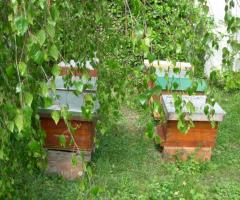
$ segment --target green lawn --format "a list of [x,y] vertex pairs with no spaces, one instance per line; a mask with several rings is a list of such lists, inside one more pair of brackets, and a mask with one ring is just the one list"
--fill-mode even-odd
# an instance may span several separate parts
[[[93,174],[92,180],[94,184],[100,187],[102,191],[96,199],[142,199],[151,200],[180,199],[216,199],[223,200],[240,199],[240,94],[228,94],[217,91],[217,98],[221,106],[226,110],[227,114],[219,129],[217,143],[211,162],[199,163],[194,161],[180,162],[173,163],[164,161],[161,156],[158,150],[151,140],[145,138],[144,134],[143,125],[147,122],[144,118],[144,114],[140,115],[141,120],[135,120],[139,116],[133,111],[125,111],[125,118],[111,129],[112,133],[100,140],[100,148],[96,150],[92,160]],[[56,176],[47,177],[42,175],[32,180],[26,186],[30,199],[75,199],[84,199],[80,195],[80,186],[79,181],[68,181]],[[90,196],[86,199],[92,199]]]

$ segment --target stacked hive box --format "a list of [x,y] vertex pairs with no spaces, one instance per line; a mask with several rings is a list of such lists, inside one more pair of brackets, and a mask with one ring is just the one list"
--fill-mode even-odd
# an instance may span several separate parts
[[[213,115],[211,120],[216,121],[216,126],[212,127],[210,122],[208,118],[204,113],[204,107],[207,105],[206,100],[206,96],[188,96],[186,95],[182,97],[185,102],[191,101],[195,108],[195,112],[188,116],[192,119],[194,123],[194,127],[189,130],[187,134],[183,134],[178,130],[177,125],[178,119],[176,114],[172,95],[163,95],[163,104],[166,115],[167,121],[166,125],[163,129],[161,125],[157,129],[162,141],[161,145],[163,146],[163,155],[168,158],[177,155],[179,155],[181,159],[185,160],[189,155],[194,154],[196,158],[203,160],[210,160],[213,148],[215,144],[217,133],[218,123],[222,121],[225,113],[221,107],[216,103],[213,108],[215,110],[215,114]],[[186,112],[186,108],[183,108],[183,112]]]
[[[182,62],[177,62],[174,66],[171,62],[167,61],[154,61],[151,63],[147,60],[145,60],[144,63],[147,68],[152,67],[156,68],[156,77],[157,79],[155,83],[149,83],[149,86],[152,87],[155,85],[157,85],[161,86],[162,90],[163,90],[162,93],[165,94],[173,92],[181,92],[185,93],[188,88],[192,86],[193,81],[189,78],[188,73],[192,68],[191,64],[190,63]],[[197,94],[203,94],[205,89],[206,89],[206,82],[202,79],[198,79],[200,80],[197,80],[198,85],[196,90]],[[178,69],[179,73],[174,73],[174,68]],[[168,78],[165,77],[167,76]]]
[[[90,93],[95,97],[96,89],[96,74],[94,71],[90,71],[91,80],[81,80],[81,74],[76,74],[71,78],[75,81],[82,81],[92,86],[91,88],[83,90],[85,91],[79,95],[75,95],[76,88],[74,86],[66,88],[64,85],[63,76],[56,77],[55,82],[56,88],[56,92],[59,97],[53,105],[49,107],[40,109],[41,125],[46,133],[45,145],[48,150],[49,170],[47,171],[59,173],[67,178],[74,178],[81,174],[81,166],[77,165],[77,168],[71,165],[71,158],[74,152],[80,153],[84,156],[84,160],[89,161],[91,158],[91,154],[94,149],[95,125],[95,112],[98,106],[97,102],[95,101],[94,109],[92,114],[94,117],[90,120],[84,118],[81,109],[85,104],[84,100],[84,96]],[[77,130],[73,133],[70,133],[66,124],[62,118],[56,125],[54,121],[51,117],[51,113],[54,111],[60,111],[63,106],[68,106],[68,111],[71,116],[71,124]],[[66,141],[66,145],[60,145],[59,138],[64,134]],[[64,67],[62,70],[61,75],[66,75],[68,69]]]

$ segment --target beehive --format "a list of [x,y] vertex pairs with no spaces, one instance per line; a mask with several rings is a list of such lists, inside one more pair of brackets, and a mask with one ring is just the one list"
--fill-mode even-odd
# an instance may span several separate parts
[[[85,104],[84,100],[84,96],[90,93],[95,97],[96,85],[96,79],[94,76],[89,83],[93,86],[91,89],[85,91],[78,96],[74,94],[75,89],[74,86],[67,88],[64,87],[64,82],[61,76],[60,76],[55,79],[56,88],[56,92],[59,98],[52,106],[45,108],[41,108],[39,112],[41,117],[41,127],[45,130],[46,134],[45,144],[48,149],[68,150],[73,151],[77,150],[88,151],[92,151],[94,147],[95,125],[95,118],[90,119],[86,119],[83,117],[81,109]],[[60,111],[63,106],[67,106],[68,110],[71,115],[71,124],[77,130],[71,135],[63,119],[61,119],[56,125],[51,116],[52,111]],[[66,139],[66,146],[60,146],[59,139],[60,135],[64,135]],[[95,112],[98,106],[96,101],[92,115],[95,116]],[[70,140],[74,138],[75,144],[70,144]],[[78,79],[78,77],[73,77],[74,79]]]
[[[211,117],[216,123],[215,127],[212,127],[210,122],[208,118],[204,113],[204,108],[206,104],[207,106],[206,99],[207,97],[202,95],[198,96],[191,96],[185,95],[182,97],[185,102],[191,101],[195,108],[195,112],[189,116],[193,121],[195,126],[189,130],[187,134],[182,133],[177,129],[178,118],[175,109],[172,95],[163,95],[163,105],[166,115],[167,122],[165,126],[160,125],[157,127],[157,131],[161,138],[162,142],[161,144],[163,148],[163,155],[166,157],[172,157],[178,154],[182,159],[186,159],[189,155],[194,154],[196,158],[203,160],[211,160],[212,149],[215,145],[217,134],[217,130],[219,122],[223,120],[225,113],[223,109],[216,102],[213,108],[215,110],[215,114]],[[185,107],[182,112],[187,112]]]

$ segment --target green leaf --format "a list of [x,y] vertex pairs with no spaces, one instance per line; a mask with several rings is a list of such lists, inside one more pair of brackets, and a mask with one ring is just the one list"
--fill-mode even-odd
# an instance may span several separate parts
[[82,76],[82,80],[84,81],[88,81],[90,77],[89,73],[87,72],[89,71],[84,70]]
[[148,54],[148,57],[147,57],[150,63],[152,63],[155,59],[156,61],[156,56],[153,54]]
[[141,103],[142,106],[146,104],[147,100],[147,99],[146,95],[142,94],[139,96],[140,105]]
[[28,29],[28,23],[27,19],[22,16],[19,16],[15,18],[14,22],[15,28],[16,26],[17,34],[20,35],[24,35],[24,34]]
[[207,5],[203,5],[203,9],[205,13],[208,13],[209,11],[209,7]]
[[49,55],[50,53],[50,56],[56,60],[58,59],[59,53],[58,49],[57,49],[56,45],[52,45],[50,48]]
[[40,50],[38,50],[34,55],[33,57],[34,61],[38,64],[42,64],[44,60],[44,53]]
[[9,129],[12,133],[14,129],[14,122],[10,121],[7,123],[8,131]]
[[180,107],[182,103],[182,99],[181,96],[177,95],[173,95],[174,100],[174,104],[175,108],[178,107]]
[[77,91],[81,93],[83,90],[83,88],[84,84],[80,81],[76,81],[75,80],[74,85]]
[[186,106],[187,110],[191,113],[194,113],[195,112],[195,108],[192,102],[188,101],[186,104]]
[[77,166],[78,161],[77,156],[76,154],[72,154],[71,161],[71,162],[73,166]]
[[19,68],[20,75],[23,76],[26,74],[27,68],[26,64],[24,62],[20,62],[18,66]]
[[206,116],[207,115],[209,114],[209,106],[207,104],[204,108],[204,112]]
[[37,40],[37,41],[40,45],[41,47],[43,45],[46,39],[46,35],[44,30],[40,30],[36,36]]
[[61,108],[61,115],[66,122],[70,117],[70,113],[68,112],[68,108],[65,106]]
[[25,106],[25,108],[24,106],[22,110],[23,112],[24,126],[26,128],[30,128],[31,126],[32,115],[33,111],[31,107]]
[[52,105],[53,105],[53,101],[52,98],[48,97],[45,97],[44,100],[44,107],[46,108]]
[[155,94],[160,95],[162,92],[162,86],[161,85],[157,85],[155,86],[150,90],[150,94]]
[[150,47],[151,43],[151,39],[147,37],[144,39],[144,40],[146,47]]
[[173,88],[175,91],[178,87],[180,85],[176,82],[173,82]]
[[26,92],[24,95],[24,100],[25,104],[29,106],[30,107],[32,103],[33,99],[33,95],[29,92]]
[[180,68],[176,67],[175,68],[174,66],[173,71],[175,74],[179,74],[181,72]]
[[47,97],[49,93],[48,85],[44,82],[43,81],[40,85],[40,93],[43,97]]
[[39,143],[35,140],[34,139],[32,140],[28,143],[28,146],[32,153],[37,152],[38,152],[40,147]]
[[92,94],[85,94],[84,97],[85,102],[93,102],[93,98]]
[[180,130],[180,132],[185,133],[187,133],[188,129],[187,124],[186,126],[186,122],[185,124],[182,120],[179,119],[177,125],[178,130]]
[[59,121],[61,116],[59,111],[53,111],[51,114],[51,116],[55,123],[57,125]]
[[235,4],[233,0],[232,0],[229,2],[229,6],[232,8],[234,8]]
[[192,87],[188,87],[190,88],[187,88],[187,92],[189,96],[190,94],[190,96],[193,95],[194,92]]
[[54,38],[55,34],[55,30],[53,25],[52,24],[48,24],[46,27],[46,31],[48,35],[52,38]]
[[37,2],[41,9],[44,9],[46,2],[45,0],[38,0]]
[[18,83],[16,87],[16,93],[20,93],[22,90],[22,88],[21,83]]
[[23,123],[24,125],[23,120],[23,113],[19,111],[17,113],[14,121],[16,126],[17,126],[19,132],[21,132],[23,128]]
[[181,53],[182,49],[181,45],[179,44],[177,44],[176,51],[177,54]]
[[213,115],[214,117],[215,111],[215,109],[211,109],[210,113],[212,117]]
[[56,5],[54,6],[52,6],[50,10],[51,15],[54,21],[57,21],[59,18],[59,12]]
[[54,65],[51,71],[52,75],[56,77],[57,76],[60,74],[61,70],[61,69],[58,65]]
[[59,135],[58,139],[61,146],[64,147],[66,146],[66,139],[65,135],[61,134],[63,135]]
[[49,90],[51,90],[55,95],[56,93],[56,86],[55,79],[51,79],[49,85]]
[[14,68],[12,65],[8,66],[6,69],[6,73],[8,77],[12,78],[14,74],[15,69]]

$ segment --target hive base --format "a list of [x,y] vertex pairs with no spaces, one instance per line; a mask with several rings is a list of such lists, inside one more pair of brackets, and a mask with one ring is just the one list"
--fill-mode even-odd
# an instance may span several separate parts
[[48,150],[48,167],[46,172],[49,174],[57,174],[67,179],[73,179],[80,178],[83,174],[83,160],[86,161],[86,162],[91,160],[91,152],[83,152],[83,156],[79,155],[80,156],[76,156],[77,160],[77,161],[76,165],[73,165],[72,162],[72,156],[75,154],[72,152],[61,151],[53,150]]
[[163,150],[163,158],[166,159],[172,160],[178,158],[179,158],[182,160],[186,160],[190,157],[193,156],[196,160],[209,161],[211,158],[212,152],[212,148],[208,147],[204,147],[200,148],[196,147],[164,147]]

